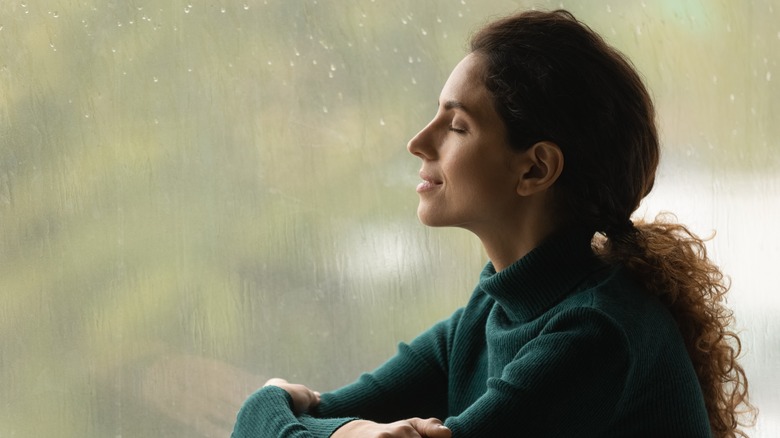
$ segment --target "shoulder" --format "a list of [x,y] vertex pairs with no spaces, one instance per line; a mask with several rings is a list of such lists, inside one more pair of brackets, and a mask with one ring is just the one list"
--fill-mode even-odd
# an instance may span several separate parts
[[587,280],[579,291],[573,294],[562,304],[572,306],[580,306],[587,307],[602,313],[629,332],[636,330],[670,331],[677,334],[676,325],[668,309],[643,285],[624,267],[617,265],[605,270]]
[[581,288],[558,305],[559,313],[563,315],[585,315],[593,321],[585,326],[610,326],[612,331],[621,333],[628,356],[639,363],[652,364],[659,366],[669,366],[687,371],[689,359],[683,338],[670,311],[625,268],[621,266],[614,266],[587,280]]

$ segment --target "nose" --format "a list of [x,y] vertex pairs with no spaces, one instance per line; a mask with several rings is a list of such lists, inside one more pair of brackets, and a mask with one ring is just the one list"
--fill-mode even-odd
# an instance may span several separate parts
[[412,154],[422,159],[432,159],[435,153],[435,149],[432,145],[431,138],[432,137],[430,132],[432,123],[430,123],[409,140],[407,146],[407,150]]

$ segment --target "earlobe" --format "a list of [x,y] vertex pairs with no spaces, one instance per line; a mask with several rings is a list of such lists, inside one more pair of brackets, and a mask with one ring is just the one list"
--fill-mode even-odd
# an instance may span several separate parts
[[520,169],[517,189],[517,193],[522,196],[528,196],[542,192],[549,188],[555,183],[562,173],[564,162],[563,154],[558,145],[549,141],[542,141],[535,144],[523,152],[522,163]]

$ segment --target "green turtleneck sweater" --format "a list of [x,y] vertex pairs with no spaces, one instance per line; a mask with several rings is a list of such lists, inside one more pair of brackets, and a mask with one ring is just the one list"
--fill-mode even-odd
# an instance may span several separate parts
[[498,274],[489,262],[468,304],[406,345],[402,343],[397,354],[386,363],[347,386],[322,396],[321,404],[310,415],[294,416],[290,409],[290,396],[278,387],[264,387],[247,399],[238,416],[232,437],[327,437],[349,420],[360,418],[385,423],[413,417],[438,417],[451,429],[453,438],[511,436],[548,437],[707,437],[711,435],[702,393],[676,324],[664,306],[637,284],[624,268],[606,265],[593,255],[588,234],[572,233],[555,236]]

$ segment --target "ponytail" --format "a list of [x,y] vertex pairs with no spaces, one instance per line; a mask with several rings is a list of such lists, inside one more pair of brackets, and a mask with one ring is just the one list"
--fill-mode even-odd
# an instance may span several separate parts
[[596,251],[610,263],[621,263],[634,273],[650,292],[658,297],[669,310],[677,323],[684,340],[703,392],[712,430],[716,437],[747,436],[738,427],[746,424],[740,421],[740,415],[754,411],[748,400],[748,383],[744,370],[737,360],[741,350],[741,343],[737,334],[728,327],[734,322],[733,313],[723,304],[729,285],[719,268],[708,259],[704,241],[683,225],[674,222],[674,216],[667,214],[658,216],[654,222],[641,222],[612,236],[600,236],[595,243]]

